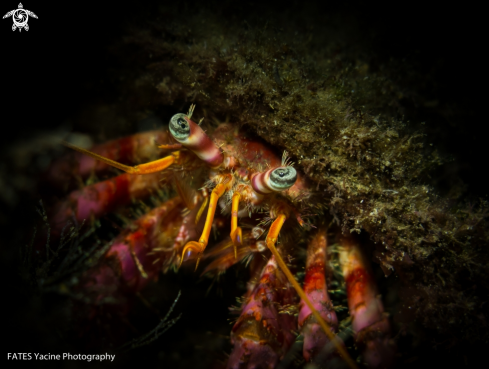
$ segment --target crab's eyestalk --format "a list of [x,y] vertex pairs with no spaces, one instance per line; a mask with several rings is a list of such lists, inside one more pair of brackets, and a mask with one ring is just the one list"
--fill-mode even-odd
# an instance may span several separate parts
[[169,126],[170,132],[175,139],[185,147],[195,153],[200,159],[204,161],[210,166],[214,168],[219,167],[223,161],[224,158],[222,153],[212,140],[207,136],[203,130],[186,115],[182,113],[180,113],[173,116],[170,121]]
[[253,189],[257,192],[263,194],[274,192],[279,192],[287,190],[295,184],[297,177],[297,173],[295,169],[291,166],[281,166],[270,170],[253,175],[252,180],[251,180]]

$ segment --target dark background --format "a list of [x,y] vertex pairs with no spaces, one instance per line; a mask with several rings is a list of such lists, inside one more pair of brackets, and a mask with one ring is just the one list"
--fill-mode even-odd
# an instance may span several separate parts
[[[108,46],[121,38],[127,24],[142,24],[157,10],[157,2],[117,3],[45,3],[31,2],[23,5],[27,9],[33,8],[40,19],[29,19],[30,31],[11,31],[12,19],[5,19],[0,22],[0,37],[2,49],[2,123],[3,133],[0,138],[2,145],[34,135],[40,130],[48,130],[59,126],[61,122],[86,104],[112,92],[107,77],[107,71],[113,62],[108,55]],[[419,107],[419,121],[425,121],[429,131],[431,125],[442,136],[429,138],[461,162],[459,175],[469,184],[469,191],[475,195],[485,195],[487,191],[480,174],[485,157],[485,137],[482,133],[487,125],[484,107],[487,75],[484,64],[483,13],[481,9],[466,3],[448,3],[434,2],[372,5],[362,1],[347,1],[340,4],[320,6],[321,11],[355,18],[367,34],[373,34],[373,52],[382,62],[391,59],[403,60],[433,78],[432,95],[434,99],[453,107],[453,111],[441,114]],[[271,17],[279,15],[282,8],[303,8],[301,2],[276,3],[276,5],[264,5],[259,2],[233,2],[216,2],[208,7],[218,6],[246,13],[269,12]],[[6,3],[5,13],[16,5]],[[193,2],[187,1],[190,9]],[[182,23],[186,19],[182,13]]]
[[[77,113],[88,103],[114,93],[106,72],[113,64],[108,52],[110,44],[120,39],[127,24],[143,24],[145,18],[157,8],[154,2],[121,3],[59,2],[23,1],[24,9],[32,10],[40,19],[29,19],[30,31],[11,31],[12,19],[3,19],[0,23],[1,67],[1,117],[0,152],[59,126],[65,119]],[[455,109],[449,114],[442,114],[419,106],[416,118],[426,123],[427,133],[436,132],[429,140],[442,152],[453,156],[455,172],[468,185],[466,195],[468,199],[487,198],[487,184],[485,180],[487,168],[486,103],[486,63],[483,57],[487,44],[484,40],[484,12],[468,3],[406,3],[373,6],[367,2],[356,1],[323,7],[325,13],[347,14],[356,18],[365,31],[374,35],[373,50],[380,60],[405,59],[422,73],[430,74],[434,81],[432,97]],[[3,306],[6,310],[3,316],[2,331],[9,344],[4,346],[4,356],[8,352],[34,352],[47,333],[31,330],[22,322],[29,310],[25,305],[30,292],[20,283],[15,248],[28,242],[31,230],[31,224],[23,224],[27,213],[32,213],[36,202],[36,197],[23,199],[14,206],[0,204],[2,235],[0,242],[2,253]],[[302,7],[301,2],[289,3],[283,2],[265,6],[259,2],[244,2],[239,4],[249,12],[269,11],[271,15],[284,7]],[[1,4],[3,14],[17,7],[17,2],[7,1]],[[211,6],[228,6],[232,12],[234,2],[216,3]],[[1,166],[8,165],[9,156],[3,154]],[[3,181],[8,182],[8,171],[2,171]],[[23,232],[13,232],[12,227],[25,227]],[[185,13],[180,20],[185,23]]]

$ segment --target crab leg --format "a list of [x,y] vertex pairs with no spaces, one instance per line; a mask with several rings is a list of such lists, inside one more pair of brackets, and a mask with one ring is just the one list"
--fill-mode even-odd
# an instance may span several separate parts
[[270,228],[266,241],[267,246],[275,257],[280,268],[283,271],[287,278],[303,301],[308,307],[316,320],[328,337],[334,344],[338,352],[352,369],[357,367],[355,363],[350,357],[340,341],[335,339],[335,336],[324,320],[315,308],[286,265],[276,248],[275,245],[277,241],[278,235],[287,217],[283,211],[279,211],[275,220]]
[[188,241],[197,237],[198,233],[202,232],[205,222],[199,217],[200,210],[197,205],[204,204],[208,201],[208,196],[205,196],[203,200],[202,197],[198,192],[194,199],[195,206],[188,214],[184,216],[180,229],[177,236],[175,237],[174,242],[173,248],[178,255],[175,256],[175,264],[181,265],[182,262],[181,257],[181,253],[184,247]]
[[276,259],[272,256],[263,270],[259,281],[244,305],[243,310],[232,330],[231,337],[234,348],[229,358],[227,368],[240,368],[245,367],[249,369],[260,368],[274,368],[278,361],[283,357],[287,350],[294,341],[295,337],[292,331],[296,329],[294,316],[286,314],[280,314],[278,309],[281,305],[292,304],[294,300],[294,294],[284,275],[277,266]]
[[[155,144],[157,142],[165,142],[169,140],[168,133],[157,130],[140,133],[110,141],[106,143],[93,146],[90,151],[108,159],[125,164],[149,161],[157,157],[160,152]],[[47,173],[47,180],[54,185],[65,184],[67,180],[71,178],[72,173],[78,175],[82,178],[86,178],[93,172],[98,174],[102,173],[108,169],[109,165],[92,157],[79,153],[74,153],[74,160],[68,160],[65,157],[57,160],[51,165]]]
[[182,222],[182,218],[180,214],[182,202],[180,198],[176,197],[166,202],[162,205],[143,216],[134,222],[136,230],[117,237],[106,256],[109,257],[115,256],[119,262],[121,275],[127,286],[136,291],[140,291],[149,280],[156,277],[164,264],[170,260],[174,254],[173,243]]
[[180,155],[179,151],[174,152],[170,155],[160,159],[146,163],[141,164],[134,166],[128,166],[95,153],[72,144],[65,142],[63,142],[64,145],[83,154],[87,155],[108,165],[119,169],[124,171],[130,174],[148,174],[163,171],[171,165],[179,160]]
[[82,282],[74,289],[86,296],[92,295],[93,301],[99,303],[106,301],[113,303],[120,297],[125,301],[123,297],[128,290],[134,293],[139,292],[149,281],[157,278],[160,271],[174,259],[175,251],[172,246],[175,237],[182,222],[181,209],[183,205],[181,199],[177,197],[166,202],[134,221],[132,231],[127,231],[115,238],[113,242],[101,263],[95,268],[88,270],[81,278]]
[[264,241],[258,241],[260,234],[253,230],[247,231],[242,234],[242,243],[237,249],[231,238],[226,239],[214,247],[213,249],[206,253],[205,258],[210,259],[215,259],[210,263],[209,263],[202,274],[214,271],[218,273],[222,273],[235,264],[254,253],[260,253],[266,250],[266,246]]
[[237,250],[242,244],[242,231],[241,227],[238,227],[238,215],[239,203],[241,196],[239,192],[235,191],[232,198],[231,222],[231,229],[230,236],[233,242],[234,252],[236,260],[237,258]]
[[[337,332],[338,320],[331,301],[327,292],[325,273],[326,249],[327,245],[326,228],[321,228],[309,243],[307,252],[306,273],[304,283],[304,291],[316,310],[328,325],[332,332]],[[301,301],[301,307],[299,315],[299,327],[301,327],[304,338],[303,356],[308,361],[320,353],[324,346],[328,343],[329,339],[319,325],[315,320],[311,310],[304,301]]]
[[93,216],[97,218],[119,207],[129,204],[132,198],[141,198],[158,189],[161,185],[159,172],[151,175],[141,176],[136,176],[127,174],[123,174],[114,178],[91,185],[86,187],[81,190],[73,191],[66,200],[60,202],[53,208],[53,236],[58,236],[67,221],[73,219],[78,223]]
[[232,175],[225,175],[217,181],[219,182],[213,190],[210,197],[208,211],[203,231],[201,236],[198,242],[194,241],[188,242],[184,248],[182,253],[181,262],[185,261],[196,255],[197,259],[196,269],[197,269],[201,256],[207,245],[218,200],[224,193],[227,190],[232,179]]
[[352,325],[357,343],[363,350],[363,357],[366,363],[371,367],[387,367],[392,364],[395,347],[390,341],[390,327],[388,319],[384,312],[383,305],[378,294],[370,268],[357,242],[351,238],[344,237],[341,241],[340,262],[346,283],[348,304],[352,320]]

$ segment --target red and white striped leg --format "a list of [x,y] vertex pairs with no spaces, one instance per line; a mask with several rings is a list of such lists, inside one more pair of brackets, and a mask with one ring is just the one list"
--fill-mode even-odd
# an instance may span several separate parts
[[362,352],[363,359],[369,367],[378,368],[385,368],[390,367],[393,363],[395,350],[395,346],[390,337],[390,325],[382,303],[376,287],[375,281],[368,263],[359,244],[352,238],[346,237],[341,239],[340,262],[346,284],[349,309],[352,320],[352,325],[355,335],[355,339]]
[[140,199],[147,196],[161,187],[161,173],[155,173],[142,176],[127,174],[123,174],[105,181],[100,182],[86,187],[81,190],[71,192],[65,200],[59,202],[53,207],[52,214],[49,218],[52,219],[52,236],[56,238],[69,220],[73,221],[80,224],[84,219],[96,218],[115,210],[120,207],[130,204],[133,199]]
[[[325,276],[326,249],[327,247],[327,232],[326,228],[320,228],[308,245],[307,254],[306,271],[303,289],[309,299],[315,308],[328,325],[334,334],[338,328],[338,320],[331,301],[328,294]],[[322,351],[330,340],[325,333],[312,314],[311,310],[301,299],[299,317],[298,323],[304,338],[303,356],[309,362]],[[321,355],[324,362],[328,360],[328,355]],[[341,339],[337,336],[335,339]]]
[[296,328],[295,318],[291,315],[278,313],[280,306],[294,303],[296,294],[284,275],[278,267],[275,258],[272,256],[263,270],[260,280],[254,288],[251,294],[244,304],[242,313],[232,330],[231,337],[234,348],[228,360],[227,368],[246,368],[250,369],[259,368],[274,368],[294,341],[295,337],[293,332]]

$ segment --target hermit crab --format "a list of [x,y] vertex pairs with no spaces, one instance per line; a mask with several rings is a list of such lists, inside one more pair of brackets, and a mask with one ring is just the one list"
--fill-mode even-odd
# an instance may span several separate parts
[[[177,194],[135,221],[112,242],[104,257],[112,262],[102,263],[85,273],[80,288],[100,286],[98,299],[107,298],[110,285],[119,286],[122,282],[125,291],[136,293],[160,273],[195,261],[195,270],[205,262],[205,272],[221,273],[239,261],[249,262],[252,277],[238,318],[232,329],[231,340],[234,345],[227,364],[228,368],[274,368],[285,355],[299,332],[303,338],[303,355],[306,360],[319,364],[336,362],[340,366],[358,367],[337,333],[338,319],[328,293],[326,273],[328,249],[327,228],[321,220],[313,221],[307,218],[307,205],[319,201],[307,178],[296,169],[285,151],[281,159],[272,148],[230,124],[220,124],[210,136],[192,118],[195,106],[191,105],[188,114],[178,113],[169,121],[169,132],[151,131],[103,144],[88,150],[66,142],[65,146],[77,151],[76,172],[82,177],[114,167],[127,173],[71,192],[68,199],[59,202],[51,211],[53,237],[60,237],[67,221],[79,223],[86,219],[96,218],[127,204],[134,198],[142,198],[156,188],[173,183]],[[339,237],[336,253],[341,271],[345,279],[349,310],[356,344],[362,352],[363,362],[372,367],[387,367],[392,364],[395,348],[390,338],[390,328],[367,261],[357,241],[350,237]],[[297,281],[290,268],[290,250],[294,245],[293,229],[305,229],[309,240],[303,286]],[[59,179],[67,164],[61,161],[53,164],[49,175]],[[162,158],[132,166],[128,164],[147,160],[156,149],[170,153]],[[213,228],[226,235],[216,244],[211,234]],[[271,258],[255,257],[267,250],[271,251]],[[288,313],[284,313],[284,306],[292,307]]]

